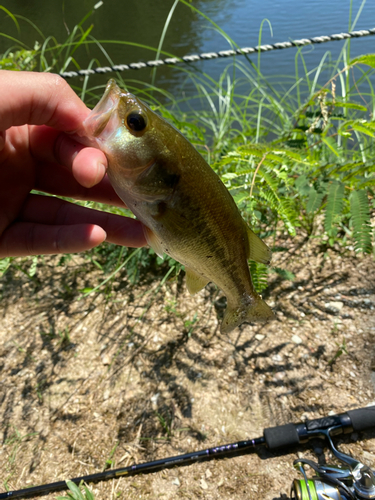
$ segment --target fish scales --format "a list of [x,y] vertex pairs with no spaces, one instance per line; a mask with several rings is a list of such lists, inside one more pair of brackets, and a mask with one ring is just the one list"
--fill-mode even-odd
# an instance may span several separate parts
[[245,321],[262,321],[274,318],[272,311],[256,292],[253,286],[248,264],[248,257],[259,262],[269,263],[271,256],[269,248],[248,228],[227,188],[198,152],[180,132],[133,95],[120,89],[114,81],[110,79],[103,97],[85,121],[85,133],[92,143],[106,154],[108,161],[108,176],[115,190],[129,208],[143,222],[147,242],[160,255],[167,253],[185,266],[187,285],[190,292],[195,293],[212,280],[227,296],[227,307],[221,327],[222,332],[229,332]]

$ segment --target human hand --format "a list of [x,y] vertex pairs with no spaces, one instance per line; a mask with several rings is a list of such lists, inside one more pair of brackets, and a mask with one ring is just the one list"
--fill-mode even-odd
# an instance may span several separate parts
[[80,128],[89,110],[62,78],[56,75],[43,73],[0,71],[0,257],[79,252],[92,248],[105,240],[126,246],[139,247],[147,244],[143,233],[142,224],[136,220],[79,206],[54,197],[31,194],[32,190],[83,200],[97,201],[113,205],[124,206],[112,188],[105,174],[107,163],[105,155],[100,151],[77,143],[69,134]]

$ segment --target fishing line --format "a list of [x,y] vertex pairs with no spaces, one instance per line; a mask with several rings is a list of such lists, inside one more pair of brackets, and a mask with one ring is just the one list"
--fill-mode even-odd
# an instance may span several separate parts
[[306,38],[269,44],[247,47],[236,49],[223,50],[218,52],[212,52],[174,57],[127,64],[121,64],[117,65],[72,71],[61,72],[59,75],[66,79],[81,76],[87,76],[97,74],[106,74],[112,72],[120,72],[128,70],[138,70],[148,67],[153,68],[165,65],[171,66],[181,63],[191,63],[203,60],[211,60],[221,58],[264,52],[308,45],[326,43],[332,41],[340,41],[348,39],[357,38],[373,35],[375,35],[375,28],[367,30],[359,30],[348,32],[344,32],[337,34],[319,36],[311,38]]

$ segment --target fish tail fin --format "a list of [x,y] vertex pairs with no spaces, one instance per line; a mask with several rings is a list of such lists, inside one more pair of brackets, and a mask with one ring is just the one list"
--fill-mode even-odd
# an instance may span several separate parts
[[221,327],[221,333],[228,333],[238,326],[239,326],[244,322],[264,322],[275,318],[271,308],[265,303],[259,295],[254,296],[256,297],[249,297],[250,300],[246,301],[247,303],[240,306],[241,307],[233,307],[229,303],[225,312]]

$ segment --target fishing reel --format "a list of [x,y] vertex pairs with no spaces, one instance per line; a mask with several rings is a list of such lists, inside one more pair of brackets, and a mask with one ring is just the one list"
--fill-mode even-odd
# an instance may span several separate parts
[[[331,438],[330,433],[334,433],[335,427],[324,431],[320,431],[328,440],[331,449],[336,458],[343,464],[338,466],[330,465],[320,465],[310,460],[304,459],[298,459],[294,461],[293,465],[302,475],[304,479],[295,479],[292,484],[291,491],[291,498],[294,500],[344,500],[375,499],[375,475],[374,471],[364,464],[350,456],[340,452],[334,445]],[[315,471],[316,475],[312,478],[308,480],[304,466],[308,466]]]
[[[155,472],[166,468],[191,464],[198,461],[236,455],[255,449],[260,446],[266,446],[269,450],[284,449],[289,451],[291,447],[305,443],[314,438],[327,438],[332,451],[336,457],[344,466],[322,466],[312,461],[301,459],[295,461],[294,466],[303,474],[303,479],[293,481],[291,495],[294,500],[375,500],[375,482],[374,471],[365,465],[351,457],[342,453],[336,449],[332,441],[331,436],[375,429],[375,404],[365,408],[350,410],[340,414],[323,417],[295,424],[291,423],[265,429],[262,437],[255,438],[187,453],[180,455],[96,473],[70,479],[77,485],[83,482],[93,482],[145,473]],[[23,498],[66,489],[66,481],[60,481],[28,488],[0,493],[0,500]],[[308,480],[304,467],[308,465],[316,472],[316,476]]]

